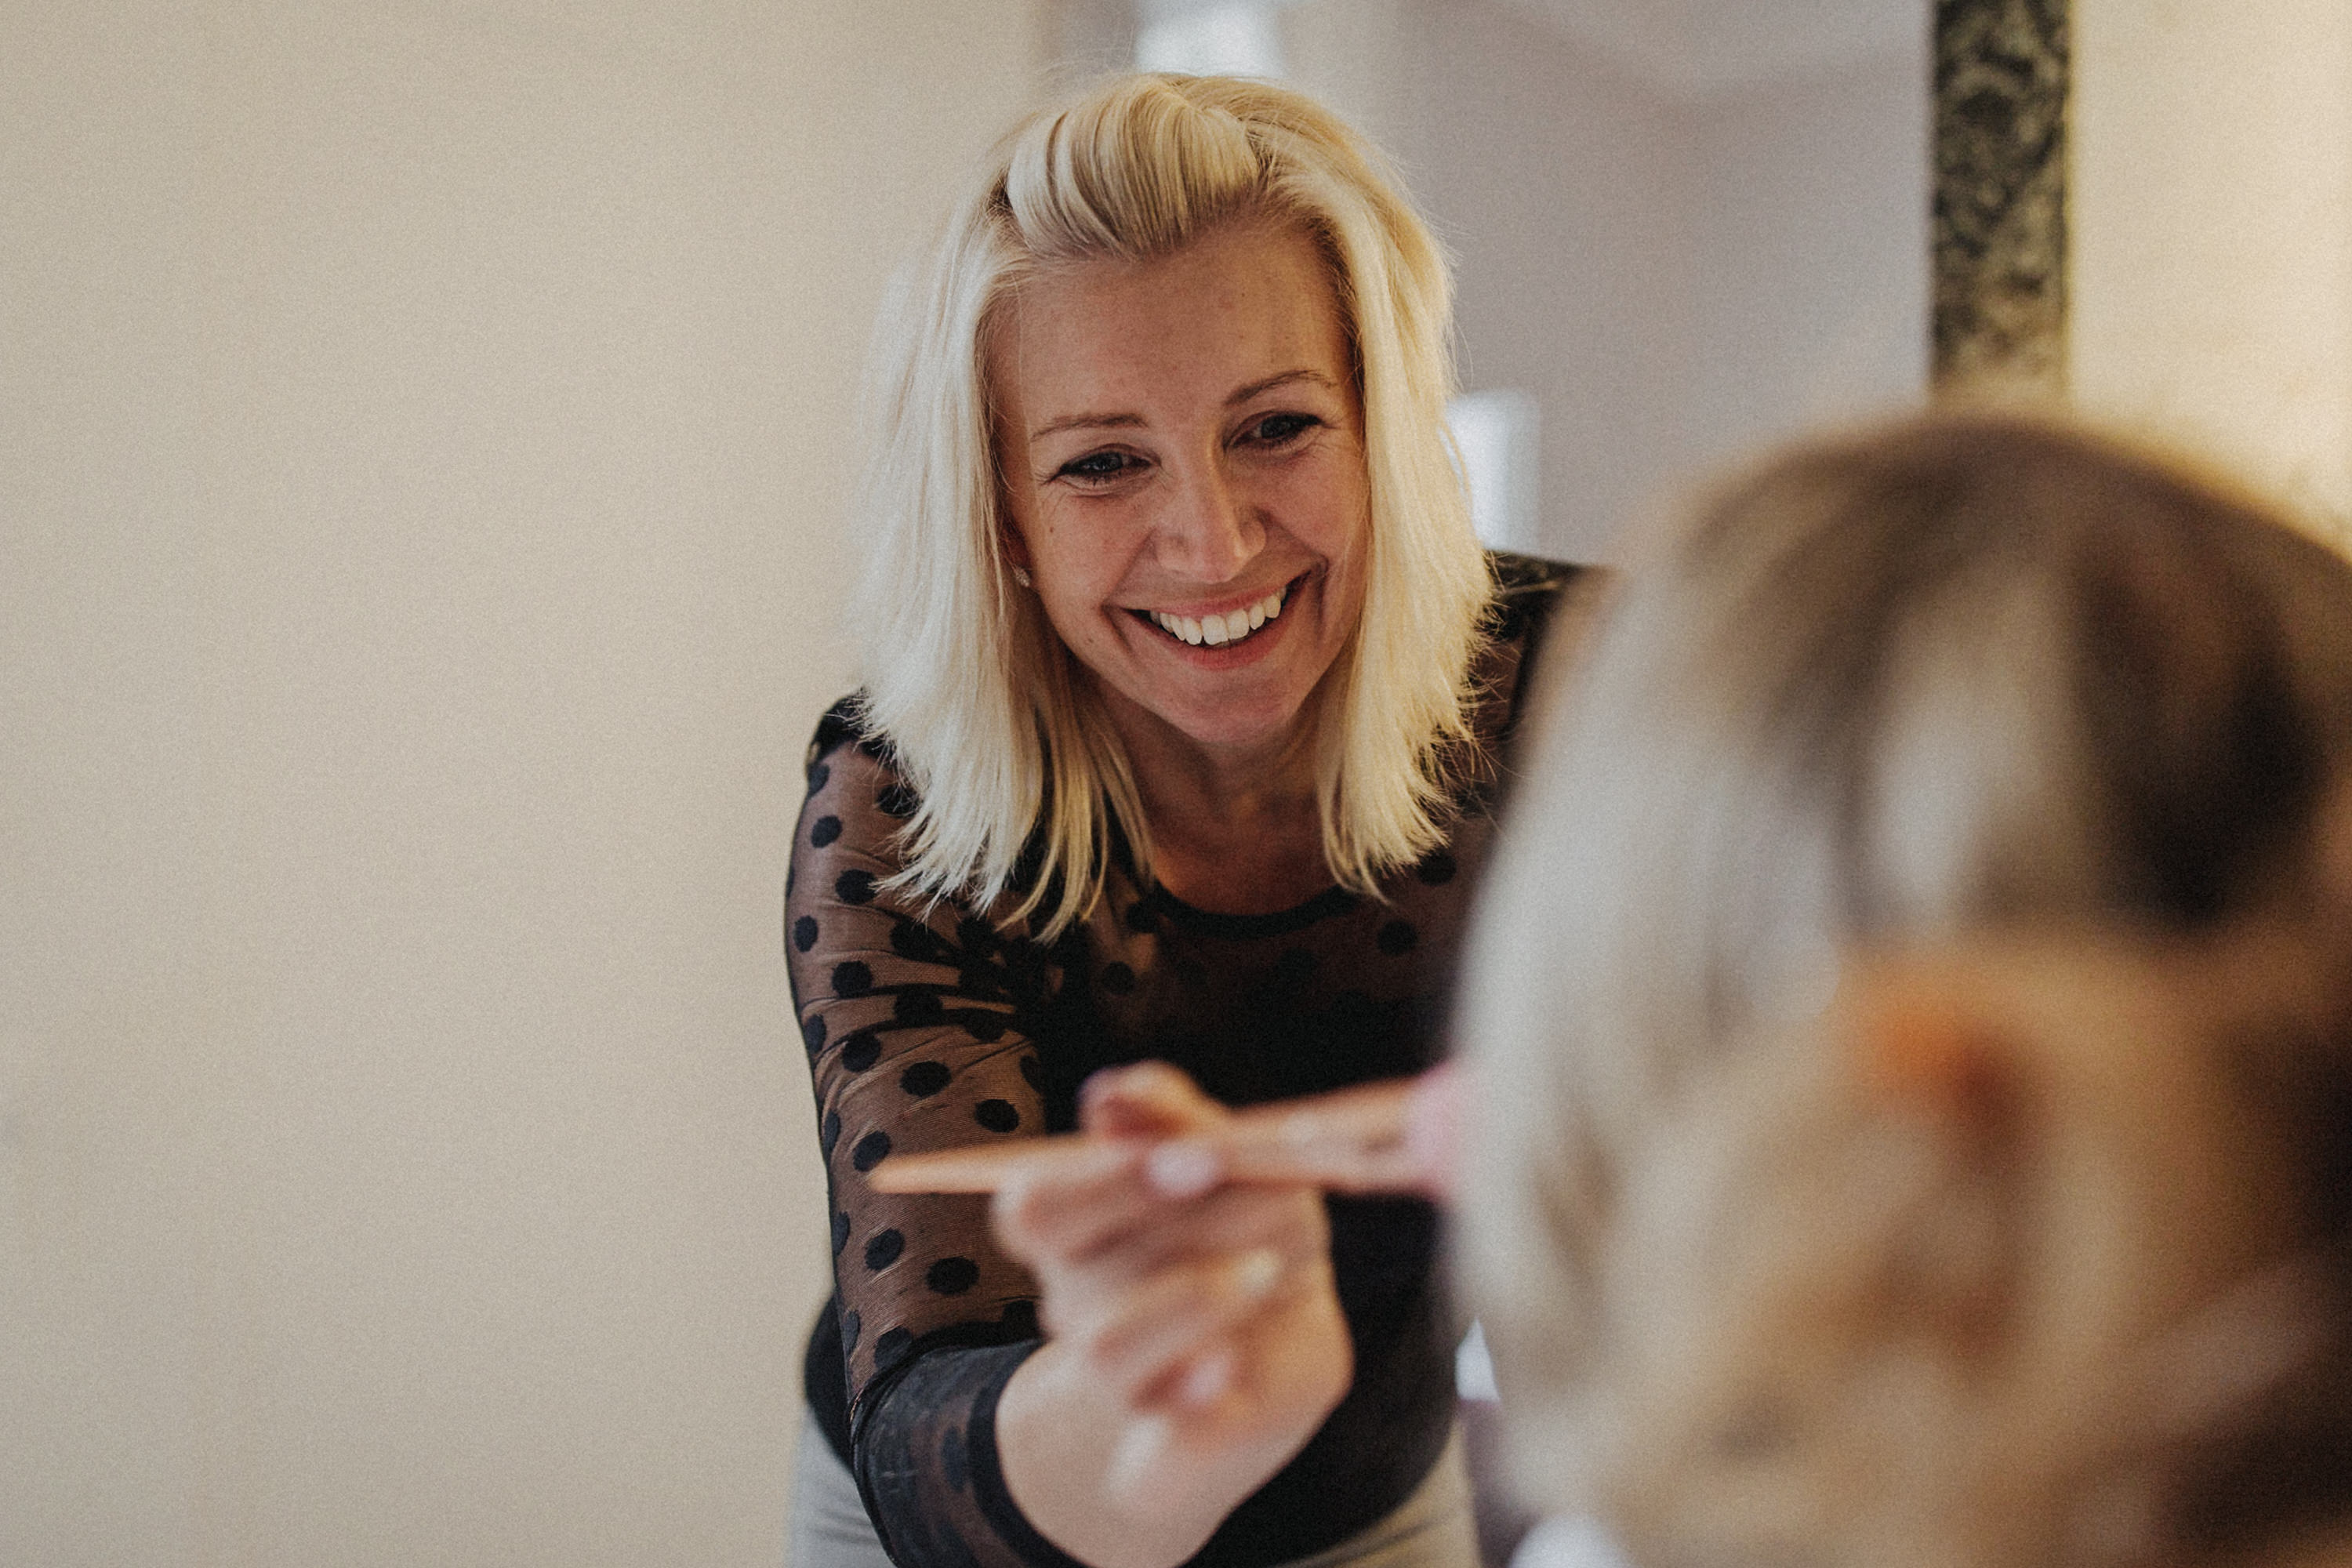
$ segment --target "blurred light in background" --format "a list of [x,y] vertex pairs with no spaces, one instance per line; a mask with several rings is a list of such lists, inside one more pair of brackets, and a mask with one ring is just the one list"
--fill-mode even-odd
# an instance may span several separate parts
[[1538,428],[1539,408],[1534,396],[1517,389],[1493,389],[1460,395],[1448,405],[1448,415],[1464,478],[1470,493],[1473,528],[1487,548],[1540,555]]
[[1273,0],[1237,0],[1234,3],[1169,14],[1147,22],[1138,30],[1135,67],[1144,70],[1271,78],[1284,75],[1283,50]]

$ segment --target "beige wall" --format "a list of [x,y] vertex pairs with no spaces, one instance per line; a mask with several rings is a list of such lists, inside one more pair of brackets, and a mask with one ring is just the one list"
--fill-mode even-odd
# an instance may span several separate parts
[[0,1563],[37,1564],[772,1564],[778,1562],[802,1329],[821,1288],[824,1224],[803,1067],[787,1017],[778,907],[803,741],[849,671],[836,626],[853,377],[885,270],[1026,93],[1035,61],[1032,0],[671,0],[8,4],[0,7]]
[[2352,542],[2352,8],[2340,0],[2075,0],[2070,375],[2084,406],[2232,463],[2309,512],[2341,542]]

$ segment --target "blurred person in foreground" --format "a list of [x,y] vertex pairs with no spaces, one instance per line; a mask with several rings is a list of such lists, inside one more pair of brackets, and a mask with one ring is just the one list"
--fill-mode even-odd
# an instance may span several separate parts
[[1516,1479],[1544,1507],[1594,1517],[1643,1568],[1747,1563],[1994,1568],[2352,1562],[2352,569],[2254,504],[2100,439],[2015,417],[1954,415],[1799,447],[1727,488],[1634,563],[1543,734],[1470,944],[1458,1031],[1475,1067],[1460,1211],[1465,1268],[1497,1366]]
[[[1436,1280],[1434,1211],[1409,1194],[1328,1199],[1311,1184],[1198,1182],[1147,1157],[1146,1140],[1213,1131],[1237,1106],[1414,1073],[1433,1062],[1467,894],[1481,867],[1522,664],[1567,574],[1480,552],[1448,449],[1450,289],[1443,255],[1372,148],[1312,100],[1263,82],[1146,75],[1115,79],[1024,122],[993,153],[886,325],[863,527],[873,561],[856,615],[866,686],[818,728],[786,900],[787,955],[830,1176],[835,1292],[809,1345],[792,1568],[953,1568],[1469,1563],[1474,1550],[1454,1424],[1451,1321]],[[1009,1145],[1082,1126],[1107,1140],[1090,1164],[1039,1166],[986,1205],[976,1197],[884,1193],[872,1177],[884,1160],[974,1143]]]

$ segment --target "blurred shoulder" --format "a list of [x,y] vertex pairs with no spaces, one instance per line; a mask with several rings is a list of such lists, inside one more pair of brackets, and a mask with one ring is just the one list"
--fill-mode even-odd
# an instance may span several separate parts
[[1604,574],[1593,568],[1510,552],[1488,552],[1488,562],[1496,587],[1483,626],[1486,641],[1472,678],[1480,706],[1475,726],[1488,751],[1505,750],[1526,703],[1539,657],[1560,625],[1573,626],[1583,617]]
[[1484,629],[1496,642],[1511,642],[1539,634],[1555,609],[1574,584],[1590,574],[1589,567],[1513,552],[1495,551],[1486,553],[1496,589]]

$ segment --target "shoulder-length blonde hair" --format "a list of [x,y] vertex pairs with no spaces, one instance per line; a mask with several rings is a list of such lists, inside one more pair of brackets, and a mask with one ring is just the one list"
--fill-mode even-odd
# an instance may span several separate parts
[[[1631,1363],[1696,1364],[1689,1295],[1636,1305],[1632,1259],[1663,1256],[1657,1211],[1627,1196],[1640,1177],[1694,1203],[1705,1151],[1663,1139],[1706,1104],[1754,1118],[1759,1068],[1801,1069],[1783,1044],[1806,1039],[1844,952],[2033,931],[2124,930],[2204,941],[2321,875],[2336,793],[2352,772],[2352,566],[2253,505],[2096,437],[2015,416],[1937,416],[1795,449],[1727,487],[1631,565],[1542,742],[1502,835],[1468,951],[1456,1033],[1476,1062],[1479,1100],[1463,1223],[1466,1272],[1506,1383],[1520,1479],[1560,1507],[1626,1435],[1591,1396]],[[1868,1301],[1874,1259],[1843,1244],[1887,1194],[1840,1187],[1783,1231],[1754,1232],[1761,1209],[1702,1215],[1719,1258],[1766,1258],[1783,1271],[1849,1269],[1858,1283],[1837,1301]],[[1931,1395],[1917,1383],[1817,1380],[1807,1413],[1742,1448],[1735,1422],[1708,1466],[1677,1471],[1673,1485],[1742,1500],[1751,1524],[1773,1499],[1752,1459],[1844,1433],[1831,1389]],[[1805,1561],[1850,1561],[1824,1542],[1860,1532],[1866,1496],[1790,1501],[1775,1527],[1811,1531]],[[1890,1474],[1930,1498],[1951,1455],[1837,1474],[1860,1489]],[[1742,1300],[1743,1367],[1774,1367]],[[1774,1350],[1848,1329],[1776,1322]],[[1680,1415],[1727,1391],[1684,1387]],[[2326,1206],[2352,1214],[2352,1190],[2336,1190]],[[1958,1562],[1927,1541],[1917,1561]]]
[[888,746],[920,801],[905,831],[904,887],[933,896],[961,892],[984,908],[1006,895],[1048,935],[1085,914],[1099,895],[1115,821],[1149,877],[1150,836],[1124,750],[1033,595],[1011,592],[985,368],[989,334],[1012,291],[1039,267],[1097,258],[1142,258],[1172,253],[1218,224],[1259,217],[1300,225],[1328,255],[1360,384],[1370,501],[1363,608],[1355,640],[1328,674],[1313,706],[1318,802],[1326,858],[1339,883],[1369,892],[1381,873],[1419,858],[1442,839],[1455,770],[1468,742],[1466,681],[1492,581],[1471,528],[1443,416],[1451,387],[1449,277],[1444,256],[1375,152],[1335,116],[1301,94],[1255,80],[1145,75],[1118,78],[1025,121],[997,146],[920,273],[886,315],[877,353],[874,446],[859,512],[871,556],[856,612],[865,644],[863,719]]

